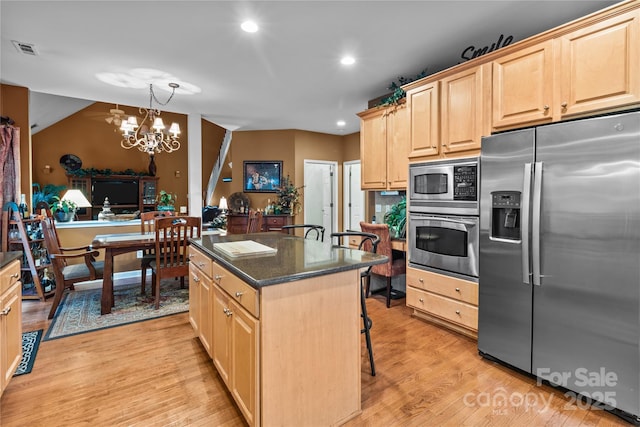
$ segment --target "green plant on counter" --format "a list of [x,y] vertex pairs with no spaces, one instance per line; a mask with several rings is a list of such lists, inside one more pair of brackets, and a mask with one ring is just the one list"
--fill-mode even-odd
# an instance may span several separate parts
[[76,203],[70,200],[62,200],[57,196],[53,196],[53,202],[50,206],[53,213],[59,212],[63,212],[66,214],[70,213],[74,213],[77,208]]
[[158,210],[173,210],[175,202],[176,197],[173,195],[161,189],[157,198],[157,204]]
[[403,197],[402,200],[391,206],[390,210],[385,213],[384,218],[384,222],[389,226],[391,237],[405,237],[406,233],[406,197]]

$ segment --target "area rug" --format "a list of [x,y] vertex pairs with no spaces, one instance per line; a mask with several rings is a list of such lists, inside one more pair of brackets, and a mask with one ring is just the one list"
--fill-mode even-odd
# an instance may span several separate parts
[[33,367],[41,339],[43,331],[42,329],[36,331],[26,332],[22,333],[22,359],[18,366],[16,371],[13,377],[30,373]]
[[185,283],[185,289],[180,289],[180,281],[172,278],[163,280],[161,284],[160,308],[156,311],[154,298],[151,294],[150,285],[147,285],[147,295],[140,295],[140,284],[133,284],[121,285],[114,288],[114,306],[111,313],[101,316],[101,289],[93,289],[68,291],[63,299],[57,312],[44,338],[45,341],[147,320],[188,311],[188,283]]

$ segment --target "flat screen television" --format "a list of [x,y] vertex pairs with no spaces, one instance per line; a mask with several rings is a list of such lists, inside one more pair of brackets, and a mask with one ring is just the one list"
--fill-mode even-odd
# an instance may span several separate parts
[[137,180],[94,180],[92,187],[92,204],[95,206],[102,206],[106,197],[108,197],[111,206],[128,205],[137,205],[139,201],[139,186]]

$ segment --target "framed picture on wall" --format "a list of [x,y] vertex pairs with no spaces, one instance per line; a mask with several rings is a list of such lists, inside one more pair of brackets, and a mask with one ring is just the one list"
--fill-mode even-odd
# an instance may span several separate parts
[[243,192],[276,192],[281,183],[282,177],[282,161],[243,161]]

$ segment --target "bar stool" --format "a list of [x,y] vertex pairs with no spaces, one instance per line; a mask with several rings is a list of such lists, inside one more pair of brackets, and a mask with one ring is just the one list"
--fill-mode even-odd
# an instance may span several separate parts
[[[365,293],[363,285],[364,280],[368,289],[372,265],[367,268],[360,271],[361,318],[363,319],[363,327],[360,333],[364,333],[369,356],[372,377],[376,375],[370,331],[372,325],[372,321],[367,312]],[[333,243],[333,237],[337,238],[338,246],[342,246],[342,238],[354,236],[362,238],[358,248],[360,250],[376,253],[377,247],[380,240],[378,236],[372,233],[358,232],[337,232],[331,234],[331,240]]]
[[282,230],[286,230],[288,234],[292,234],[289,231],[297,229],[301,229],[305,230],[304,234],[304,238],[311,238],[315,237],[315,239],[320,241],[324,241],[324,236],[325,230],[324,226],[309,224],[297,224],[293,225],[286,225],[282,227]]

